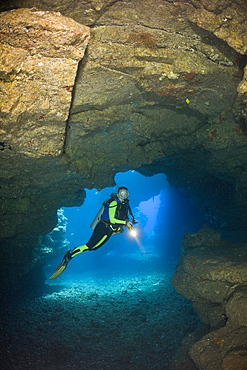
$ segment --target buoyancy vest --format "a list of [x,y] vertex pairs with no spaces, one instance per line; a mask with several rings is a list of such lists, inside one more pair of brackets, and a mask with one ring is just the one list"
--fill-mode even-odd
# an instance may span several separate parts
[[[117,202],[117,206],[115,214],[115,218],[121,220],[127,221],[128,219],[128,214],[130,210],[129,201],[128,199],[125,199],[122,203],[117,196],[112,195],[110,199],[108,199],[103,203],[104,209],[103,214],[102,212],[101,219],[104,220],[109,220],[109,209],[111,206],[111,202],[115,200]],[[112,206],[115,207],[115,206],[116,205]]]

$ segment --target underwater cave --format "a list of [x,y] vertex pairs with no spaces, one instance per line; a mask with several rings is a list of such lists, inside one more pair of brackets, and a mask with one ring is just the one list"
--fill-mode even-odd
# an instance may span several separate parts
[[[185,2],[158,0],[100,0],[64,0],[60,3],[49,0],[10,0],[0,3],[0,108],[0,184],[1,210],[0,247],[1,315],[0,356],[2,369],[104,370],[108,369],[131,370],[219,370],[246,369],[247,357],[247,243],[247,66],[247,5],[245,0],[196,0]],[[119,186],[128,187],[130,204],[136,223],[132,225],[137,234],[134,238],[125,227],[99,248],[89,252],[84,248],[93,231],[90,227],[103,202],[118,191]],[[68,266],[57,268],[66,252]],[[48,278],[58,270],[55,280]],[[72,255],[77,250],[88,252]]]

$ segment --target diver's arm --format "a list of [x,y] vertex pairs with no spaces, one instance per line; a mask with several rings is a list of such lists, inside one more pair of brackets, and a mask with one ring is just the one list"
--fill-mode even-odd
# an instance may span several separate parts
[[132,219],[132,223],[134,224],[138,223],[137,222],[135,219],[130,206],[128,203],[128,211]]
[[111,224],[121,224],[126,225],[126,221],[115,218],[115,215],[117,207],[117,202],[118,201],[114,200],[109,204],[109,219]]

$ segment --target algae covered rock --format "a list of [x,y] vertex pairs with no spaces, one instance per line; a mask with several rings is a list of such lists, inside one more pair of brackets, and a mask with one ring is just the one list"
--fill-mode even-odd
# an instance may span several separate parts
[[185,250],[200,247],[214,247],[218,246],[218,248],[221,243],[221,234],[217,231],[208,227],[209,226],[205,225],[196,233],[188,233],[184,235],[184,238],[181,244],[181,250]]
[[[246,283],[247,279],[247,254],[246,245],[238,245],[222,240],[219,235],[208,228],[204,228],[196,234],[190,234],[191,238],[186,237],[182,244],[185,250],[181,257],[175,274],[171,280],[173,285],[179,294],[191,300],[195,309],[198,313],[200,319],[204,324],[208,325],[209,333],[205,334],[190,347],[189,354],[199,369],[205,370],[218,369],[234,369],[238,365],[240,370],[245,368],[247,354],[246,350],[247,336],[247,320],[246,311],[247,295],[246,291],[247,287]],[[213,236],[215,234],[214,243],[210,245]],[[208,247],[207,242],[206,235],[208,235]]]
[[0,26],[2,30],[0,38],[1,50],[0,68],[2,97],[1,102],[1,125],[0,138],[1,142],[12,151],[36,157],[48,155],[59,155],[63,149],[67,121],[71,100],[72,89],[74,85],[78,62],[83,57],[89,38],[89,28],[65,17],[59,13],[42,11],[35,9],[17,9],[8,12],[0,13]]

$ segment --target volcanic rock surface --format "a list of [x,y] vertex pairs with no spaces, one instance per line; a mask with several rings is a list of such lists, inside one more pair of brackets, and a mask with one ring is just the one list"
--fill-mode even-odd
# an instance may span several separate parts
[[244,369],[247,362],[247,353],[246,349],[247,339],[247,319],[245,306],[247,299],[247,251],[246,244],[236,244],[221,239],[220,234],[209,228],[204,226],[197,234],[186,234],[181,246],[182,254],[176,272],[171,280],[177,292],[186,298],[192,301],[194,307],[198,313],[200,320],[205,324],[209,326],[209,333],[204,336],[192,346],[189,353],[199,369]]
[[[177,290],[193,301],[202,320],[212,326],[223,325],[227,316],[227,324],[218,330],[226,330],[231,337],[232,327],[241,326],[241,334],[245,331],[244,319],[233,315],[231,307],[238,301],[246,299],[245,288],[235,291],[235,286],[243,286],[244,270],[243,261],[236,258],[240,254],[245,256],[243,244],[224,244],[218,233],[245,244],[247,235],[247,141],[246,137],[247,71],[246,67],[247,33],[247,1],[213,0],[168,1],[154,0],[117,1],[101,0],[85,1],[67,0],[59,1],[13,0],[0,6],[1,44],[0,78],[1,98],[0,154],[1,158],[1,282],[9,293],[27,273],[53,256],[53,250],[43,256],[42,238],[56,226],[58,209],[63,206],[82,205],[85,195],[85,188],[103,188],[114,184],[115,172],[134,169],[148,176],[164,171],[171,184],[190,195],[192,202],[201,208],[211,228],[218,231],[211,232],[209,240],[216,243],[216,247],[203,244],[187,251],[181,260],[185,291],[178,283]],[[191,351],[192,358],[203,370],[209,367],[200,356],[195,343]],[[228,352],[223,356],[225,369],[243,353]],[[221,275],[212,267],[219,267],[224,270]],[[201,306],[207,301],[207,313]],[[219,343],[217,354],[225,344]]]
[[[0,13],[1,34],[0,38],[1,48],[0,86],[1,90],[1,126],[0,137],[1,159],[1,238],[4,247],[1,251],[2,269],[1,267],[2,280],[7,291],[16,280],[27,273],[36,263],[33,253],[33,249],[37,244],[41,246],[42,236],[50,232],[57,222],[57,210],[64,202],[70,205],[81,202],[84,197],[84,190],[76,184],[75,176],[71,175],[67,167],[60,158],[63,151],[67,124],[78,63],[83,56],[89,39],[89,28],[63,16],[59,13],[42,11],[35,9],[19,9]],[[54,196],[58,185],[61,191],[60,195]],[[76,187],[76,195],[72,193]],[[69,179],[66,185],[65,178]],[[15,266],[18,259],[19,264]],[[13,272],[8,275],[9,270]]]

